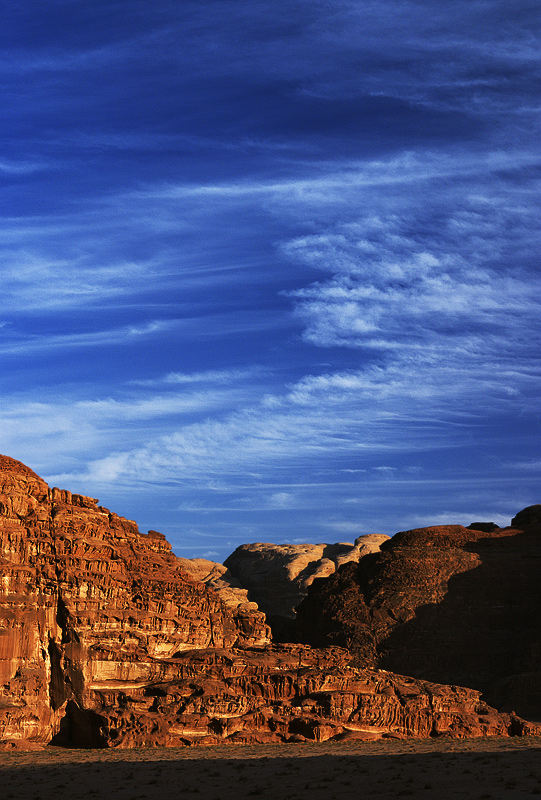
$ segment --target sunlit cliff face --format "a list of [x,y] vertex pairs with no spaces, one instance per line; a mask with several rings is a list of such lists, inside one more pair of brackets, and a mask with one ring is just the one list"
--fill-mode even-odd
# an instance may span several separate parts
[[[425,737],[441,735],[478,736],[539,734],[540,728],[512,714],[501,713],[481,702],[478,690],[442,685],[374,669],[372,664],[358,664],[358,655],[336,646],[312,647],[298,643],[271,644],[269,626],[254,602],[214,589],[188,574],[161,532],[140,533],[136,524],[97,504],[96,499],[49,486],[20,462],[1,456],[0,461],[0,542],[2,585],[0,592],[0,746],[7,748],[51,744],[82,747],[182,746],[192,744],[310,742],[346,737],[362,740],[393,736]],[[380,556],[372,552],[355,561],[359,551],[345,569]],[[327,546],[338,558],[345,545]],[[334,610],[343,600],[339,591],[334,597]]]

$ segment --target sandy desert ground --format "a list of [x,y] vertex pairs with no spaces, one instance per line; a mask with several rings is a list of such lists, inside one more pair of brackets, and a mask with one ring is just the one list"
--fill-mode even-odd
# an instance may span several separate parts
[[53,800],[110,798],[118,800],[228,800],[259,797],[263,800],[347,800],[351,798],[415,798],[443,800],[473,798],[481,800],[511,800],[541,795],[541,737],[462,740],[389,741],[370,743],[334,743],[261,746],[233,746],[172,749],[96,750],[70,750],[50,747],[30,752],[11,751],[0,753],[0,799],[5,800]]

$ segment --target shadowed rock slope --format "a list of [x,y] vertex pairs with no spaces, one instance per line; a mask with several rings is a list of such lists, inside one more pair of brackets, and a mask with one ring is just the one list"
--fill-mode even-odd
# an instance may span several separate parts
[[537,730],[512,714],[501,714],[480,701],[479,692],[413,679],[351,664],[351,655],[344,649],[271,644],[264,615],[241,594],[224,601],[217,592],[187,574],[161,533],[140,534],[135,523],[111,513],[91,498],[50,487],[26,466],[7,457],[0,457],[0,746],[55,744],[90,747],[175,745],[201,743],[323,740],[343,736],[353,737],[524,734]]
[[398,533],[382,546],[380,553],[368,556],[356,564],[348,564],[327,580],[316,581],[298,610],[296,632],[297,640],[316,646],[335,644],[349,648],[358,664],[388,669],[441,683],[464,685],[481,690],[488,702],[531,718],[541,719],[541,506],[533,506],[514,517],[513,528],[478,530],[457,525],[431,527]]

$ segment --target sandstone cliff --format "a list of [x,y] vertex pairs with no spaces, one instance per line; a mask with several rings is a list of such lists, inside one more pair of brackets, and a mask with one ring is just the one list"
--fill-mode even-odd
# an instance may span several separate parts
[[455,526],[438,526],[399,533],[382,545],[381,552],[347,565],[327,580],[316,582],[298,610],[296,639],[314,646],[334,644],[348,647],[361,665],[384,668],[441,683],[459,684],[481,690],[489,702],[531,718],[541,719],[541,583],[539,572],[541,549],[540,506],[522,511],[512,522],[522,527],[502,529],[486,524],[484,530]]
[[25,465],[0,456],[0,746],[53,743],[89,747],[171,745],[199,743],[322,740],[336,737],[518,735],[541,731],[512,714],[502,714],[487,706],[476,691],[432,683],[352,664],[349,651],[338,648],[315,649],[297,645],[271,646],[264,615],[238,591],[223,599],[210,585],[221,581],[225,573],[206,564],[191,566],[209,585],[188,575],[161,533],[140,534],[135,523],[111,513],[91,498],[50,487]]
[[269,642],[269,630],[263,614],[251,604],[240,604],[234,609],[226,607],[217,594],[183,572],[164,536],[158,533],[140,534],[135,523],[113,514],[90,498],[51,488],[28,468],[10,458],[0,457],[0,534],[2,587],[0,601],[0,738],[48,741],[63,715],[68,699],[85,708],[93,691],[151,681],[160,660],[193,648],[263,645]]

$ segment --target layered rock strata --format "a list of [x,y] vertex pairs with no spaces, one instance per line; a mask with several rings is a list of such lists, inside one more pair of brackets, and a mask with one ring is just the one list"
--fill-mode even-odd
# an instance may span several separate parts
[[269,643],[269,631],[264,615],[249,602],[230,609],[214,591],[185,574],[164,536],[154,531],[142,536],[134,522],[115,515],[90,498],[51,488],[27,467],[4,456],[0,460],[0,564],[2,583],[0,598],[0,739],[49,741],[65,712],[65,705],[70,700],[85,708],[91,691],[107,687],[140,683],[147,680],[149,660],[170,659],[180,652],[197,648],[263,645]]
[[[225,602],[215,590],[187,574],[161,533],[140,534],[135,523],[112,513],[91,498],[48,487],[35,473],[15,460],[0,456],[0,746],[53,743],[89,747],[174,745],[200,743],[322,740],[336,737],[522,735],[536,730],[512,714],[500,714],[479,700],[479,692],[436,684],[352,665],[350,652],[337,648],[315,649],[299,645],[271,646],[265,616],[241,594]],[[197,565],[208,578],[208,565]]]
[[150,662],[148,672],[141,682],[109,683],[88,693],[84,708],[71,700],[55,742],[86,747],[180,746],[184,745],[298,742],[311,741],[447,736],[452,737],[527,735],[541,730],[511,714],[500,714],[481,701],[477,692],[457,687],[442,686],[381,671],[354,668],[349,663],[351,655],[338,647],[320,650],[294,645],[284,645],[265,648],[211,649],[182,653],[176,658]]

